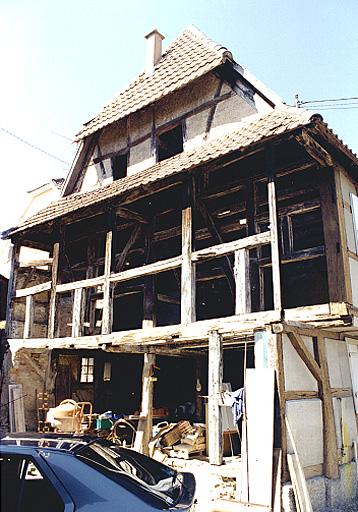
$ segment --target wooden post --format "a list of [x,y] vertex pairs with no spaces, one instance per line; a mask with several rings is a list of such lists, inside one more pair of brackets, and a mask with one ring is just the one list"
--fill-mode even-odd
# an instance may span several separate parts
[[23,338],[26,339],[31,338],[34,314],[34,299],[33,295],[29,295],[26,296],[26,300],[25,317]]
[[192,261],[193,241],[193,212],[191,206],[187,206],[182,211],[182,255],[181,278],[181,324],[188,324],[195,321],[196,317],[195,304],[196,300],[195,265]]
[[320,193],[322,218],[327,266],[327,273],[330,303],[343,302],[347,299],[347,293],[346,289],[343,263],[345,247],[342,247],[340,234],[340,230],[338,208],[343,206],[336,203],[338,199],[334,180],[333,169],[327,167],[321,175],[323,179],[320,185]]
[[83,320],[84,309],[83,306],[83,301],[85,290],[82,288],[78,288],[74,290],[73,308],[72,321],[72,337],[78,337],[82,336]]
[[[60,243],[56,242],[53,247],[52,267],[51,288],[49,306],[48,329],[48,338],[55,338],[55,331],[56,309],[56,290],[58,278],[59,258],[60,247]],[[61,244],[64,243],[63,239],[62,237]]]
[[221,465],[223,458],[223,438],[222,421],[220,407],[220,395],[222,391],[223,367],[223,357],[222,336],[216,331],[209,332],[209,357],[208,380],[208,418],[209,462],[213,465]]
[[251,301],[250,278],[250,266],[249,251],[246,249],[242,249],[235,252],[235,259],[234,268],[236,288],[235,310],[235,314],[238,315],[252,312],[251,311]]
[[326,356],[324,337],[320,335],[316,339],[315,347],[316,357],[318,360],[321,370],[321,379],[318,383],[319,390],[322,401],[323,421],[323,433],[324,455],[324,461],[325,475],[329,478],[338,478],[339,474],[338,457],[338,452],[336,431],[332,395],[330,384],[329,373]]
[[153,328],[156,324],[156,311],[155,304],[156,300],[155,293],[155,276],[149,276],[146,281],[143,292],[143,316],[142,327],[143,329],[148,328]]
[[278,225],[277,208],[275,184],[275,180],[273,154],[273,149],[270,145],[266,151],[266,162],[268,177],[268,196],[269,216],[271,236],[271,254],[272,270],[273,292],[273,301],[275,310],[281,310],[282,306],[281,301],[281,290],[280,267],[279,240],[278,233]]
[[16,288],[17,273],[19,265],[20,245],[17,243],[12,246],[11,253],[11,266],[9,279],[8,286],[7,300],[6,315],[6,334],[7,338],[11,338],[11,333],[13,313],[13,295],[15,294]]
[[153,414],[153,401],[154,381],[153,379],[155,362],[156,358],[155,354],[144,354],[144,360],[142,376],[142,397],[140,417],[136,434],[134,448],[135,450],[147,455],[149,454],[148,444],[152,436]]
[[101,334],[110,334],[112,329],[112,319],[113,305],[112,288],[111,284],[109,280],[111,271],[112,251],[112,243],[113,231],[111,230],[107,232],[106,238],[105,251],[104,274],[105,281],[103,287],[103,302],[102,323]]

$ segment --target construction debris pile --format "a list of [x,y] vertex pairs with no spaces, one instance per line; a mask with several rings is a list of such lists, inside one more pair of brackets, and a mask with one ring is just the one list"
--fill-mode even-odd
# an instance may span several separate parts
[[205,433],[205,425],[198,423],[191,425],[188,420],[183,420],[177,423],[166,424],[159,424],[155,426],[155,434],[149,444],[149,451],[151,456],[162,463],[169,457],[175,458],[188,459],[194,455],[196,456],[205,452],[206,448]]

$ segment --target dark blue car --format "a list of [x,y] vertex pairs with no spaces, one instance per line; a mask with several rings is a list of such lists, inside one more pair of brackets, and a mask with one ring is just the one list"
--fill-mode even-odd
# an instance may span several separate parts
[[150,458],[129,449],[123,448],[104,439],[85,436],[73,436],[58,434],[12,434],[0,440],[1,512],[70,512],[74,511],[87,512],[119,512],[190,511],[193,501],[195,489],[195,479],[191,473],[180,473]]

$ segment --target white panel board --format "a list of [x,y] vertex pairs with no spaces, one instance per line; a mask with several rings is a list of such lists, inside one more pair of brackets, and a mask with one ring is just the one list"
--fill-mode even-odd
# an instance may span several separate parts
[[271,507],[272,491],[273,444],[274,414],[274,370],[267,368],[259,369],[247,369],[246,380],[246,397],[247,431],[248,463],[248,502]]
[[[323,446],[322,423],[322,414],[321,401],[318,399],[311,399],[309,400],[300,400],[290,401],[286,403],[286,413],[290,425],[300,461],[303,467],[319,464],[323,463]],[[288,446],[289,453],[293,451],[292,447]]]
[[[292,345],[287,335],[283,335],[283,353],[285,373],[285,387],[287,391],[301,390],[314,391],[318,390],[317,382],[308,369]],[[311,338],[303,336],[303,339],[309,351],[313,354],[313,343]]]

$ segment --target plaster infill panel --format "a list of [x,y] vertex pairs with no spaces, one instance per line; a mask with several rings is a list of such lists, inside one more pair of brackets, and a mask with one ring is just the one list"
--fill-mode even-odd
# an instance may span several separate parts
[[155,161],[154,157],[151,150],[151,140],[149,139],[141,143],[132,147],[130,153],[129,160],[129,164],[127,172],[128,175],[132,175],[137,173],[154,165]]
[[352,386],[350,375],[349,361],[345,342],[327,339],[325,339],[326,354],[331,386],[333,388],[351,388]]
[[[309,399],[311,400],[290,401],[286,403],[286,413],[290,426],[300,461],[303,467],[307,467],[323,463],[323,451],[322,414],[321,401],[318,399]],[[292,447],[288,440],[288,449],[292,454]]]
[[[283,357],[284,363],[285,385],[286,391],[318,391],[318,387],[316,379],[312,375],[292,345],[287,335],[283,335]],[[304,336],[302,337],[309,352],[313,355],[313,345],[312,338]]]
[[123,150],[127,147],[127,124],[125,119],[120,121],[112,124],[104,129],[100,136],[99,145],[102,156],[103,155]]

